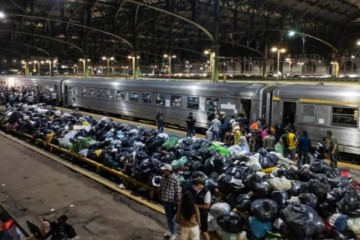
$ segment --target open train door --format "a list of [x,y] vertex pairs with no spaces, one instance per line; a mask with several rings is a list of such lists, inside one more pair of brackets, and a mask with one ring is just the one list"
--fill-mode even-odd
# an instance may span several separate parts
[[64,106],[68,106],[68,92],[69,90],[67,85],[65,83],[64,86],[64,97],[63,95]]
[[283,104],[283,108],[282,121],[284,125],[285,126],[290,123],[293,125],[295,125],[296,115],[296,102],[288,102],[284,101]]

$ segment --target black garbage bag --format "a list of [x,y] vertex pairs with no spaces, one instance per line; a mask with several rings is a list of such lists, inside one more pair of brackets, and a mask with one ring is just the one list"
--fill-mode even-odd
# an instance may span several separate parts
[[337,206],[340,212],[352,218],[360,217],[360,197],[358,193],[355,189],[349,189],[344,195],[341,200],[337,203]]
[[205,181],[205,185],[209,190],[213,195],[214,193],[216,188],[218,188],[218,183],[216,179],[210,178]]
[[309,183],[308,181],[292,180],[291,183],[291,189],[289,191],[289,195],[292,196],[298,196],[302,193],[307,192],[307,189],[309,185]]
[[314,177],[313,176],[314,173],[311,171],[309,166],[305,165],[306,166],[302,166],[300,169],[299,168],[296,172],[299,180],[302,181],[306,182],[310,180],[310,179]]
[[270,156],[264,155],[266,156],[261,155],[259,159],[259,162],[262,168],[264,169],[274,167],[277,163],[278,162],[273,162],[273,158],[268,157]]
[[261,199],[270,197],[273,190],[272,186],[267,182],[263,181],[265,182],[255,183],[254,186],[253,185],[252,190],[254,193],[253,197],[256,199]]
[[301,193],[299,196],[300,203],[305,204],[313,208],[316,208],[318,201],[317,197],[312,193]]
[[309,239],[313,236],[319,235],[324,231],[325,227],[322,219],[313,208],[309,206],[304,204],[294,203],[290,203],[280,212],[280,216],[286,225],[289,231],[290,236],[288,237],[291,239]]
[[226,174],[228,174],[234,177],[234,178],[244,180],[249,174],[253,173],[252,169],[250,167],[244,166],[235,166],[233,167],[229,167],[226,172]]
[[275,201],[280,209],[281,209],[286,206],[288,198],[288,194],[287,191],[273,191],[271,194],[271,199]]
[[337,177],[332,179],[328,179],[328,181],[332,188],[345,188],[350,186],[352,181],[352,179],[347,177],[341,176],[339,177]]
[[241,194],[237,196],[236,201],[236,210],[240,212],[243,212],[250,211],[250,207],[252,202],[251,196],[254,194],[251,192],[250,192],[246,194]]
[[275,220],[277,218],[278,214],[278,206],[276,202],[270,199],[260,199],[256,200],[252,203],[250,208],[253,215],[256,219],[262,222],[271,222]]
[[199,179],[204,181],[204,183],[207,178],[208,180],[208,177],[204,172],[200,171],[193,171],[192,174],[191,178],[194,179]]
[[267,156],[268,154],[267,150],[264,148],[259,148],[257,151],[258,154],[259,152],[260,156]]
[[291,167],[288,167],[284,165],[283,165],[274,171],[274,176],[279,178],[284,177],[290,180],[297,180],[297,174],[295,169]]
[[205,168],[200,161],[195,160],[189,161],[184,165],[188,167],[190,171],[196,171],[200,170],[198,171],[204,170],[202,171],[206,172],[205,169]]
[[[158,147],[159,149],[162,145],[166,140],[167,139],[161,138],[154,138],[156,139],[152,139],[150,144],[146,144],[146,146],[147,150],[151,153],[155,152]],[[151,139],[147,140],[150,141],[150,140]]]
[[327,178],[331,179],[339,177],[339,173],[338,169],[334,168],[330,168],[326,169],[324,173],[327,177]]
[[333,188],[332,190],[327,193],[326,201],[332,204],[335,204],[342,199],[344,195],[347,190],[346,188]]
[[329,217],[336,212],[336,205],[330,203],[326,201],[325,201],[321,203],[316,207],[316,210],[321,217],[324,218],[324,219]]
[[315,194],[319,201],[321,201],[325,199],[327,194],[330,190],[331,189],[329,184],[323,183],[320,181],[316,179],[312,179],[309,181],[308,190],[309,192]]
[[209,175],[213,172],[215,171],[214,160],[215,157],[213,155],[213,157],[206,159],[204,165],[203,164],[203,168],[204,174],[205,172],[208,176]]
[[160,161],[164,163],[171,164],[172,161],[176,159],[176,157],[174,153],[172,152],[165,152],[167,153],[163,155],[160,159]]
[[220,156],[222,155],[219,155],[215,156],[215,157],[213,161],[214,171],[220,173],[222,173],[223,167],[224,169],[224,164],[225,160],[224,157]]
[[240,179],[237,179],[233,177],[228,175],[223,174],[219,176],[218,181],[218,185],[219,191],[223,193],[224,194],[228,194],[234,192],[238,193],[242,193],[246,191],[246,188]]
[[316,179],[325,184],[328,184],[328,179],[326,175],[324,174],[313,174],[312,179]]
[[240,215],[234,212],[230,212],[225,214],[224,215],[217,218],[217,222],[220,227],[226,232],[236,234],[241,232],[243,227],[244,221]]
[[255,173],[254,173],[252,174],[251,174],[245,177],[245,180],[244,178],[243,182],[247,189],[252,190],[252,189],[256,182],[257,183],[261,183],[263,181],[261,177]]
[[313,162],[310,166],[310,170],[315,173],[325,173],[326,170],[330,168],[330,167],[326,162],[317,160]]
[[267,156],[271,159],[271,161],[275,163],[276,165],[278,163],[279,159],[277,155],[273,153],[269,153]]

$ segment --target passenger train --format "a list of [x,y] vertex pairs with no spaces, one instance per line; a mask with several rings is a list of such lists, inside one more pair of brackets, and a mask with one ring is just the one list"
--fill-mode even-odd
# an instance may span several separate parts
[[41,77],[23,77],[5,76],[0,78],[0,87],[13,87],[17,89],[29,88],[44,92],[56,92],[59,104],[67,107],[76,105],[77,107],[141,119],[154,120],[157,112],[162,111],[166,123],[175,125],[184,126],[186,117],[192,112],[198,128],[208,128],[208,115],[215,112],[225,112],[227,116],[241,114],[245,116],[252,122],[259,118],[265,118],[267,123],[274,125],[280,120],[285,124],[293,123],[299,133],[306,129],[314,145],[330,130],[337,139],[343,159],[347,156],[351,156],[350,161],[356,161],[360,156],[360,131],[359,127],[360,87],[347,87],[316,85],[274,85],[243,83],[213,83],[182,81],[149,80],[107,79],[96,78],[92,79],[76,79]]

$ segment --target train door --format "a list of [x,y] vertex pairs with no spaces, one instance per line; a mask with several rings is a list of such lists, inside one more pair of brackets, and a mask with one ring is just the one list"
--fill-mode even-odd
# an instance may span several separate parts
[[283,108],[282,121],[285,126],[290,123],[293,125],[295,124],[296,114],[296,102],[285,102],[284,100],[283,104]]
[[249,99],[241,99],[241,100],[240,104],[241,108],[239,112],[239,114],[243,117],[247,119],[250,119],[251,107],[251,100]]
[[69,89],[67,85],[64,85],[64,97],[63,98],[65,107],[66,106],[68,106],[68,93]]
[[266,123],[269,125],[271,125],[272,121],[272,114],[271,116],[272,110],[272,101],[273,93],[271,92],[267,92],[266,95],[266,104],[262,104],[264,105],[262,106],[266,108],[262,110],[264,110],[263,113],[264,114],[265,114]]

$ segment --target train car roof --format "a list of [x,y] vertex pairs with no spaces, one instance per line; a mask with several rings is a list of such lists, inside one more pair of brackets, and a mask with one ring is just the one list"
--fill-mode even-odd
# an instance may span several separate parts
[[269,86],[265,84],[239,83],[214,83],[204,82],[182,81],[154,80],[144,80],[140,79],[136,80],[128,79],[105,79],[97,78],[95,79],[66,79],[65,82],[70,84],[79,83],[90,84],[95,87],[108,87],[108,85],[112,85],[118,88],[122,86],[126,86],[128,90],[132,88],[135,90],[140,91],[151,91],[151,89],[155,89],[160,92],[163,92],[177,94],[184,94],[184,92],[190,95],[195,95],[205,93],[210,96],[211,95],[216,96],[220,94],[230,97],[242,95],[243,96],[255,96],[260,91]]
[[310,100],[314,100],[314,102],[324,100],[338,101],[352,103],[356,103],[356,105],[360,105],[360,87],[354,86],[341,86],[319,85],[282,85],[275,89],[273,96],[282,99],[288,98],[289,99],[301,99],[305,101],[308,99]]

